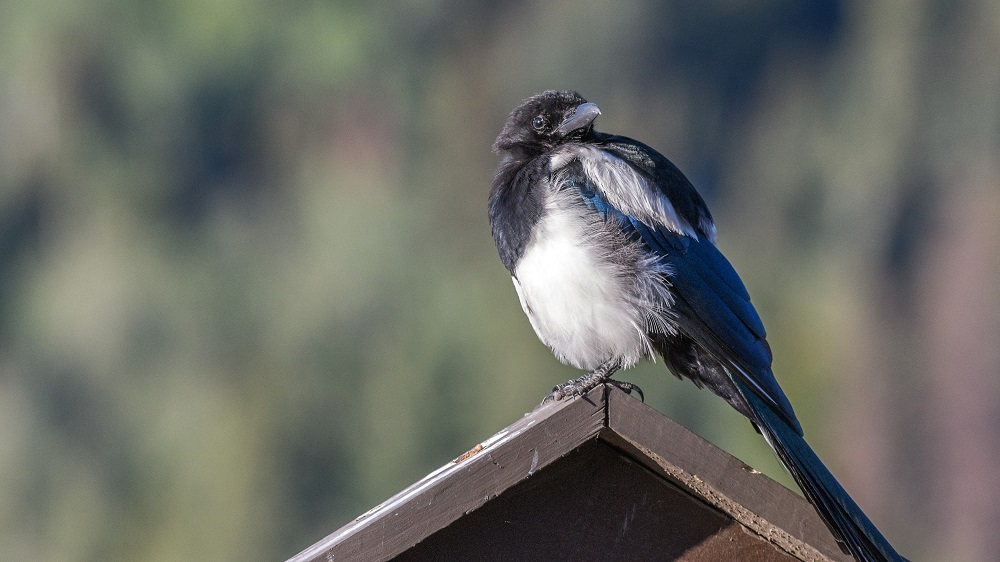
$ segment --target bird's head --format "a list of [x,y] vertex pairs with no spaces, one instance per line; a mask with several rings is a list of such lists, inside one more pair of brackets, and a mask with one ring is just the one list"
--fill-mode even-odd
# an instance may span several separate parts
[[515,151],[519,149],[530,153],[547,151],[567,141],[582,139],[592,133],[594,120],[601,113],[597,105],[588,102],[575,92],[549,90],[526,99],[511,113],[493,147],[495,152]]

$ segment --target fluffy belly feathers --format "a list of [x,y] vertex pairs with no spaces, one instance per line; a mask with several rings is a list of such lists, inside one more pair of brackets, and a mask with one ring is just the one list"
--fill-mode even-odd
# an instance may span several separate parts
[[631,244],[617,228],[585,207],[556,198],[548,204],[534,232],[533,243],[518,263],[513,280],[522,306],[539,339],[549,347],[561,361],[582,369],[593,369],[610,359],[618,358],[626,368],[653,353],[646,332],[664,330],[666,323],[662,315],[669,296],[662,267],[642,259],[640,251],[629,251],[627,245]]

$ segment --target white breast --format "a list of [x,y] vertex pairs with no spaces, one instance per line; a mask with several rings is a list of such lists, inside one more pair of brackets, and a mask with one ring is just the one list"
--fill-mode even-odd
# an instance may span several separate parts
[[614,224],[606,224],[602,218],[565,194],[552,194],[534,234],[533,242],[517,264],[513,281],[522,305],[539,339],[551,348],[561,361],[582,369],[593,369],[611,358],[619,358],[624,366],[630,366],[653,352],[646,331],[664,330],[665,310],[670,301],[669,292],[663,280],[664,269],[656,263],[637,257],[632,264],[617,263],[607,255],[625,243],[624,237]]

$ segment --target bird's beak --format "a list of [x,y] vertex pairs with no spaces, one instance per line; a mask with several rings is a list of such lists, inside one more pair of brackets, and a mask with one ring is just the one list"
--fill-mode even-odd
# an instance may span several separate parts
[[574,131],[589,127],[601,112],[597,105],[593,103],[587,102],[577,107],[573,114],[564,120],[559,126],[556,131],[560,136],[565,136]]

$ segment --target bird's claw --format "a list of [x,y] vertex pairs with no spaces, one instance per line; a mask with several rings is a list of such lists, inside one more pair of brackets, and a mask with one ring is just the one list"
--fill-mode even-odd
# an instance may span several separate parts
[[600,380],[595,383],[592,378],[585,375],[584,377],[568,380],[567,382],[556,385],[553,389],[543,400],[541,405],[559,401],[565,399],[569,399],[584,395],[599,384],[610,384],[618,388],[627,394],[631,395],[634,390],[639,396],[640,400],[644,402],[644,394],[639,386],[634,383],[607,378]]
[[605,382],[618,388],[627,394],[631,395],[633,391],[637,393],[641,401],[644,402],[644,394],[640,387],[634,383],[610,379]]

